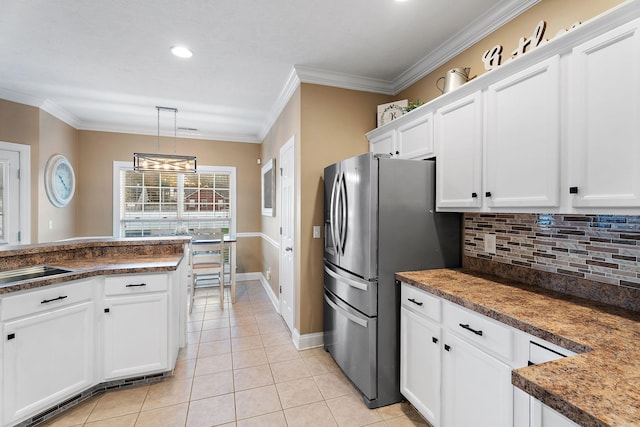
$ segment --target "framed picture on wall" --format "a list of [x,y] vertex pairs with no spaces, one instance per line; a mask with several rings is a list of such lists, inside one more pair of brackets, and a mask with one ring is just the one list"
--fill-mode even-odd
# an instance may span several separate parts
[[271,159],[262,167],[261,182],[261,200],[262,216],[275,216],[275,159]]

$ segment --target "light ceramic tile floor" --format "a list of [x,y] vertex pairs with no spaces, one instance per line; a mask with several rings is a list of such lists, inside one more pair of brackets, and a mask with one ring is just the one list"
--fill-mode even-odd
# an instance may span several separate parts
[[44,424],[49,427],[90,426],[105,427],[156,426],[168,427],[233,426],[428,426],[409,404],[404,403],[371,410],[366,407],[352,386],[329,355],[321,348],[298,351],[292,343],[290,333],[258,280],[237,284],[237,300],[234,305],[227,301],[221,306],[216,290],[198,289],[196,303],[188,319],[187,346],[180,351],[173,378],[155,384],[110,392],[97,396]]

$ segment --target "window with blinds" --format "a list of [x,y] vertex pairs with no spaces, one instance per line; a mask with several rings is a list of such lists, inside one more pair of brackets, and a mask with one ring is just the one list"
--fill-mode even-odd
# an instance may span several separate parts
[[183,174],[156,172],[134,172],[130,166],[118,168],[118,185],[114,188],[119,188],[118,203],[119,210],[117,225],[114,220],[114,232],[121,237],[137,237],[188,234],[195,229],[221,228],[225,234],[235,234],[235,168],[211,167],[199,167],[198,174]]

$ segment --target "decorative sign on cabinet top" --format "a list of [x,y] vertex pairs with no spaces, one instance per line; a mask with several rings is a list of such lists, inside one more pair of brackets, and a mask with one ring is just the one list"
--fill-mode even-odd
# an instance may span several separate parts
[[[549,41],[543,38],[546,28],[546,22],[541,20],[536,26],[533,32],[528,38],[522,37],[519,39],[517,48],[512,51],[512,56],[507,60],[511,60],[523,55],[525,53],[536,48],[542,44]],[[501,65],[503,46],[501,45],[496,45],[483,53],[482,60],[486,70],[491,70],[496,68]],[[556,36],[563,34],[568,31],[573,29],[580,25],[580,22],[576,22],[567,30],[560,30]]]

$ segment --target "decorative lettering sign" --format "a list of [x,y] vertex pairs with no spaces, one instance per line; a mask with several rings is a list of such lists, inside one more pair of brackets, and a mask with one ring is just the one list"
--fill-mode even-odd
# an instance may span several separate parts
[[[535,28],[532,34],[527,38],[525,37],[521,37],[518,42],[518,47],[512,51],[512,55],[507,61],[511,60],[523,55],[523,54],[536,48],[549,40],[543,39],[546,28],[546,21],[540,21]],[[501,66],[503,46],[501,45],[497,45],[484,52],[482,59],[486,70],[491,70],[497,68],[500,64]],[[577,27],[581,22],[576,22],[567,30],[561,29],[556,36],[563,34],[568,31]]]

